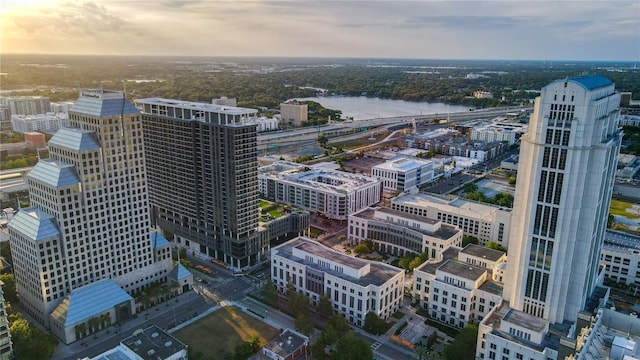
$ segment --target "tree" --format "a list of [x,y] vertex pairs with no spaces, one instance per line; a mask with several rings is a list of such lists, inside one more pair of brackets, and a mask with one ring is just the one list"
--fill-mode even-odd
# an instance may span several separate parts
[[363,255],[368,254],[371,252],[369,248],[366,244],[362,243],[360,243],[353,248],[353,252],[358,255],[362,256]]
[[469,244],[478,244],[479,242],[478,238],[476,237],[471,236],[467,235],[463,235],[462,242],[462,246],[464,247],[468,245]]
[[321,148],[326,148],[327,144],[329,139],[323,134],[319,134],[317,140]]
[[13,264],[11,251],[10,246],[10,242],[8,241],[2,241],[4,242],[0,242],[0,256],[4,257],[4,258],[8,263]]
[[487,243],[487,248],[501,251],[506,252],[507,250],[506,248],[496,242],[490,241],[492,242]]
[[363,329],[368,332],[375,335],[379,335],[383,334],[386,330],[386,322],[373,312],[368,312],[365,317],[365,321]]
[[373,352],[370,343],[362,337],[356,337],[353,331],[349,331],[346,335],[339,338],[336,344],[336,350],[332,354],[331,358],[334,360],[369,360],[373,359]]
[[332,305],[330,297],[326,294],[321,296],[320,296],[317,307],[316,309],[318,314],[323,318],[329,318],[333,312]]
[[474,359],[475,355],[475,351],[478,332],[478,326],[470,323],[466,326],[463,329],[456,337],[454,341],[448,345],[443,350],[443,355],[446,360],[463,360]]
[[52,355],[59,341],[52,335],[44,332],[38,328],[30,325],[19,313],[12,322],[10,326],[10,333],[14,347],[15,357],[18,359],[42,360],[49,359]]
[[260,290],[260,294],[262,298],[263,301],[267,304],[271,306],[275,305],[278,299],[277,289],[275,288],[274,284],[270,281],[265,281],[263,285],[261,286]]
[[16,288],[15,278],[13,274],[7,273],[9,274],[1,274],[0,279],[4,284],[2,288],[5,300],[10,303],[14,304],[19,301]]
[[465,184],[462,189],[465,194],[472,193],[478,191],[478,187],[475,183],[471,182],[466,184]]
[[508,178],[508,184],[514,186],[516,183],[516,177],[514,176],[512,176]]
[[296,317],[294,323],[295,329],[301,332],[305,335],[309,336],[312,334],[314,327],[309,318],[300,312]]

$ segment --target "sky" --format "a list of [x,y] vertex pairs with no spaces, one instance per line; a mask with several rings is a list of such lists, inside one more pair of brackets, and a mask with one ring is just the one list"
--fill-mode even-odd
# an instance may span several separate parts
[[0,53],[209,56],[359,57],[374,58],[554,60],[601,60],[640,61],[640,1],[603,0],[599,1],[539,1],[535,0],[469,1],[382,1],[378,0],[340,1],[313,0],[263,1],[155,0],[1,0],[0,5]]

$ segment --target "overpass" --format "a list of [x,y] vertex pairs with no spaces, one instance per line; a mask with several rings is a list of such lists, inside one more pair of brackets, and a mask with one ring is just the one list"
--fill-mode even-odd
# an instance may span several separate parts
[[[353,121],[327,125],[286,130],[264,134],[259,134],[257,138],[259,152],[271,148],[283,145],[297,144],[302,142],[306,144],[317,139],[318,135],[322,134],[330,138],[348,135],[353,135],[354,129],[368,129],[372,127],[380,127],[399,124],[405,124],[415,120],[420,122],[447,119],[448,123],[452,123],[480,119],[484,119],[507,115],[516,112],[531,111],[532,107],[511,107],[507,108],[491,108],[472,111],[452,113],[439,113],[423,115],[387,117]],[[364,131],[355,136],[360,138],[371,136],[372,132]]]

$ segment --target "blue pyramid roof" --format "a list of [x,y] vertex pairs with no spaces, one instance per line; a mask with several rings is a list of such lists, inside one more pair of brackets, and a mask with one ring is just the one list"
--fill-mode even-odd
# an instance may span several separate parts
[[130,102],[126,98],[123,92],[103,90],[85,90],[80,92],[80,96],[69,111],[71,113],[75,113],[101,117],[108,116],[114,116],[122,114],[138,114],[139,110]]
[[31,207],[20,210],[9,223],[8,226],[11,230],[19,233],[35,241],[40,241],[62,236],[54,218],[50,215],[35,207]]
[[88,131],[77,128],[68,127],[59,129],[52,138],[48,141],[49,146],[62,147],[74,151],[87,151],[99,149],[100,145],[95,133],[92,131]]
[[51,314],[52,317],[67,327],[86,321],[111,309],[114,307],[127,301],[131,301],[132,297],[123,290],[114,282],[108,279],[105,279],[74,289]]
[[155,231],[156,232],[151,232],[150,236],[151,236],[152,245],[153,249],[157,249],[167,245],[169,245],[169,241],[162,235],[159,232]]
[[39,181],[54,187],[63,187],[78,184],[80,180],[77,175],[74,166],[61,161],[49,158],[51,159],[46,159],[40,160],[28,174],[29,178]]

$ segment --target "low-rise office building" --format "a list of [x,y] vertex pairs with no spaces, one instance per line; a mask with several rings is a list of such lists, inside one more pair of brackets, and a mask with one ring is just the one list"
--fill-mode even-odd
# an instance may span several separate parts
[[462,328],[471,322],[475,323],[481,321],[486,314],[497,304],[502,300],[502,295],[504,272],[506,261],[505,253],[469,243],[463,250],[457,247],[450,247],[443,252],[440,258],[428,261],[414,270],[413,299],[418,302],[420,307],[429,313],[429,318],[455,328]]
[[295,291],[305,293],[313,304],[317,304],[321,296],[325,295],[329,297],[335,311],[343,314],[349,323],[363,327],[366,314],[372,312],[386,320],[402,306],[404,279],[404,270],[387,264],[368,261],[349,256],[324,246],[306,237],[299,237],[271,249],[271,278],[280,293],[286,293],[288,284],[294,285]]
[[477,202],[453,196],[439,196],[435,194],[418,193],[414,194],[405,194],[392,200],[391,209],[439,220],[446,224],[457,226],[463,230],[465,235],[476,237],[481,245],[485,245],[491,241],[498,243],[506,248],[508,244],[511,220],[511,209],[489,204]]
[[605,232],[605,237],[600,259],[600,265],[604,267],[605,277],[617,282],[619,282],[640,287],[640,237],[620,232],[609,230]]
[[410,253],[428,253],[430,258],[437,258],[442,251],[451,246],[461,246],[463,232],[459,228],[422,216],[407,213],[382,207],[368,208],[349,216],[348,232],[347,239],[353,243],[359,243],[366,240],[371,240],[378,251],[397,256],[404,256]]
[[145,329],[138,329],[130,336],[121,341],[119,345],[95,357],[89,358],[85,358],[82,360],[181,360],[188,359],[187,345],[155,325],[153,325]]
[[434,171],[434,165],[432,161],[428,160],[403,156],[397,156],[381,164],[375,165],[371,170],[372,176],[380,179],[383,185],[383,190],[390,193],[395,192],[403,192],[411,190],[435,180]]
[[290,329],[286,329],[274,339],[265,345],[262,350],[262,354],[268,359],[273,360],[286,360],[307,359],[309,354],[309,338],[306,336]]
[[305,165],[282,161],[278,161],[260,168],[258,176],[260,192],[265,199],[298,207],[308,211],[321,213],[330,219],[346,220],[350,214],[380,202],[382,193],[380,180],[367,176],[320,168],[311,168]]

